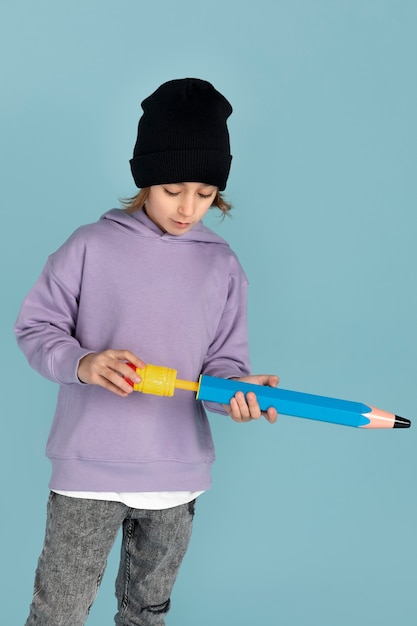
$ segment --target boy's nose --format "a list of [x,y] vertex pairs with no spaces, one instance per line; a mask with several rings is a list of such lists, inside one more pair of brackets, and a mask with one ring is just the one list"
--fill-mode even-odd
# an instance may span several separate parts
[[194,203],[192,199],[183,198],[178,208],[179,213],[185,216],[189,216],[193,215],[194,211]]

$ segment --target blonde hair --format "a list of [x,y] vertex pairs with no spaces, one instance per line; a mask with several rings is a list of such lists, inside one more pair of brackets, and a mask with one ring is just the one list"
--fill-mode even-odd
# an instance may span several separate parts
[[[124,211],[129,214],[143,208],[148,197],[149,193],[150,187],[144,187],[135,195],[133,197],[120,200]],[[229,213],[232,208],[231,203],[227,202],[218,190],[211,206],[216,207],[220,210],[224,218]]]

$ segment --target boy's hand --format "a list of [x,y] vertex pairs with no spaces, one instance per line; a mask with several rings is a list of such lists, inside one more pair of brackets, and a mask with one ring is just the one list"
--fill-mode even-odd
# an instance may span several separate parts
[[101,386],[122,397],[126,397],[133,391],[133,387],[124,379],[128,378],[135,383],[139,383],[141,379],[125,362],[129,362],[139,369],[143,369],[146,364],[134,354],[127,350],[106,350],[101,352],[88,354],[80,360],[77,373],[80,381],[87,384],[93,384]]
[[[231,400],[229,405],[225,407],[232,419],[237,422],[247,422],[253,419],[259,419],[262,415],[271,423],[276,423],[278,415],[276,409],[271,407],[265,412],[261,411],[255,393],[250,392],[245,396],[243,392],[238,392]],[[279,380],[278,376],[272,375],[252,375],[242,377],[236,380],[253,384],[257,384],[266,386],[277,387]]]

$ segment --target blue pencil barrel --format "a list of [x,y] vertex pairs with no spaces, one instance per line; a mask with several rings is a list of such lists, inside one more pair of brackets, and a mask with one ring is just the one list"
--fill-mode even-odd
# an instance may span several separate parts
[[371,411],[370,407],[361,403],[332,398],[276,388],[251,384],[233,380],[224,379],[202,375],[197,396],[198,400],[229,404],[232,397],[239,391],[245,393],[252,392],[256,394],[261,410],[265,411],[270,407],[276,408],[278,413],[298,417],[316,420],[354,427],[366,427],[371,421],[363,414]]

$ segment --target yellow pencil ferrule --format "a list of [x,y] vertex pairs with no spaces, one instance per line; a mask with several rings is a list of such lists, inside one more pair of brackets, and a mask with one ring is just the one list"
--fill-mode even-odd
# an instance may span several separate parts
[[177,372],[175,369],[148,364],[144,369],[136,369],[137,373],[141,378],[141,382],[133,385],[133,390],[147,394],[151,394],[159,396],[174,396],[175,384]]

